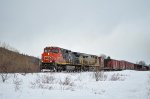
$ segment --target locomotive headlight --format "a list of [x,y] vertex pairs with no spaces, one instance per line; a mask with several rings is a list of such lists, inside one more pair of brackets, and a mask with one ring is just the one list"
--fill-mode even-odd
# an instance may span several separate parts
[[49,53],[48,54],[49,56]]

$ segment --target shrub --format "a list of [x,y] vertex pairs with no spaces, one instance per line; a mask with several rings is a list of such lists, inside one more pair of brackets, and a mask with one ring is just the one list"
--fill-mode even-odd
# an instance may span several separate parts
[[[147,88],[148,92],[147,93],[148,97],[150,97],[150,86]],[[148,76],[148,84],[150,84],[150,73]]]
[[20,87],[23,81],[21,80],[23,79],[19,79],[17,76],[13,81],[13,82],[15,86],[15,91],[21,90],[19,89],[22,87]]
[[118,73],[116,74],[114,74],[112,75],[110,80],[112,81],[116,81],[120,79],[120,77]]
[[72,82],[70,77],[68,76],[66,77],[65,77],[63,81],[61,79],[59,83],[60,85],[60,89],[63,90],[69,90],[74,91],[73,86],[74,86],[74,82]]
[[61,85],[65,85],[68,86],[66,85],[70,86],[74,86],[72,85],[75,83],[71,82],[71,78],[69,76],[65,77],[64,81],[61,81],[61,79],[59,84]]
[[54,76],[50,75],[51,76],[47,75],[44,75],[42,81],[42,83],[52,84],[53,83],[55,79]]
[[8,78],[8,73],[2,73],[0,74],[1,76],[3,84]]
[[34,81],[36,82],[31,82],[31,88],[35,88],[48,89],[52,89],[53,88],[51,84],[53,84],[55,80],[55,77],[52,75],[45,75],[41,76],[37,76],[39,77]]
[[112,81],[118,81],[116,80],[124,81],[125,79],[125,77],[123,77],[127,75],[124,75],[117,73],[118,74],[113,74],[110,79]]
[[103,74],[105,73],[101,71],[100,72],[98,71],[96,72],[94,72],[94,77],[96,81],[105,81],[107,79],[107,75]]

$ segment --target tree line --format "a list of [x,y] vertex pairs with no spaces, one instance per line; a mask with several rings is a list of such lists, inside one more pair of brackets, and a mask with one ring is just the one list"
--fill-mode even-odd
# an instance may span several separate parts
[[0,72],[8,73],[9,71],[9,73],[20,72],[37,72],[41,69],[39,69],[39,65],[40,59],[32,56],[21,54],[20,55],[19,51],[5,43],[0,43]]

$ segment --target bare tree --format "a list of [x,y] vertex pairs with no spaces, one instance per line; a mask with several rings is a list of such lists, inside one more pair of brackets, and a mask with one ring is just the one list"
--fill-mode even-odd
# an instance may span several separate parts
[[105,54],[101,54],[100,57],[102,57],[104,59],[108,58],[107,57]]
[[146,65],[145,61],[141,60],[142,61],[136,62],[140,65],[146,66],[144,65]]
[[11,51],[13,51],[19,53],[19,51],[15,48],[4,42],[1,42],[0,40],[0,47],[7,49]]
[[109,57],[108,55],[107,59],[111,59],[110,55]]

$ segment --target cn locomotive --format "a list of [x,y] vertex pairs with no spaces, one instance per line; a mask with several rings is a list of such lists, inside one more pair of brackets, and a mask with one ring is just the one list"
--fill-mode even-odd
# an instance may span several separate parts
[[107,58],[109,59],[103,59],[103,58],[96,55],[87,54],[83,53],[76,52],[66,49],[58,47],[50,46],[52,47],[46,47],[44,48],[44,52],[42,53],[42,57],[41,62],[42,60],[40,67],[41,70],[46,69],[48,69],[54,71],[92,71],[109,70],[123,70],[127,69],[132,70],[150,70],[150,67],[148,66],[144,66],[137,64],[132,63],[127,61],[122,60],[118,60]]
[[99,70],[100,68],[99,57],[95,55],[86,54],[84,53],[74,52],[70,50],[52,46],[53,47],[46,47],[44,48],[44,52],[42,53],[42,57],[41,70],[44,69],[49,69],[55,71],[90,71],[88,70],[92,71]]

